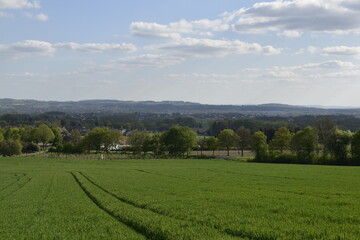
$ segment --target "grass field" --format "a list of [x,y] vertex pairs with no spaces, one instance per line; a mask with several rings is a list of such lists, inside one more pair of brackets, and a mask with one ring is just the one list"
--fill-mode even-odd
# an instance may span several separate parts
[[350,167],[298,165],[284,165],[249,163],[220,160],[172,160],[168,159],[156,160],[90,160],[15,158],[0,158],[0,239],[217,239],[360,239],[360,167]]

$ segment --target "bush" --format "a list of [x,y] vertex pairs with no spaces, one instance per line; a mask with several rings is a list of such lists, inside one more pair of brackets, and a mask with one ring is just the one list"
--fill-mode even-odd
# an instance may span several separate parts
[[257,162],[275,163],[294,164],[320,164],[318,155],[314,154],[309,154],[311,155],[306,154],[302,155],[303,154],[298,155],[289,153],[278,154],[280,153],[271,152],[268,156],[267,158],[262,158],[259,162],[259,160],[255,158],[254,161]]
[[314,164],[325,165],[336,165],[336,159],[329,155],[324,155],[320,157],[319,157],[313,162]]
[[48,151],[49,152],[58,152],[57,149],[58,148],[53,146],[49,148]]
[[286,153],[280,154],[276,154],[272,153],[272,155],[271,153],[268,159],[268,162],[275,163],[297,163],[297,158],[295,154]]
[[[84,150],[81,144],[65,143],[67,144],[64,144],[61,148],[61,152],[68,154],[79,154],[84,152]],[[60,146],[59,149],[60,151]]]
[[32,153],[40,151],[40,148],[38,144],[31,142],[32,143],[27,143],[25,144],[23,149],[22,150],[23,153]]
[[8,156],[17,155],[21,154],[23,146],[22,145],[18,140],[7,140],[9,141],[2,142],[0,146],[0,153],[5,156]]

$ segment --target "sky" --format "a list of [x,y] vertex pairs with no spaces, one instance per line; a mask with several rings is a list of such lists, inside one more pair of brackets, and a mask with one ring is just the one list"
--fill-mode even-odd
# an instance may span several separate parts
[[156,0],[108,1],[92,0],[0,0],[0,98],[31,99],[53,101],[75,101],[89,99],[109,99],[143,101],[186,101],[210,104],[231,104],[238,105],[249,104],[278,103],[299,105],[350,106],[360,107],[360,0],[280,0],[276,1],[202,0]]

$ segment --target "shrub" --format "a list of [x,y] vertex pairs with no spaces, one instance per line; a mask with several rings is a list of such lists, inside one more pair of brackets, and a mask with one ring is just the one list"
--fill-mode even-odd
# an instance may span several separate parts
[[38,144],[32,142],[30,143],[26,143],[23,148],[22,151],[24,153],[32,153],[40,151],[40,148]]
[[9,156],[22,154],[21,153],[23,147],[19,140],[9,140],[8,141],[2,142],[0,146],[0,153],[5,156]]
[[76,154],[83,153],[84,151],[84,150],[81,144],[67,143],[62,146],[62,152],[68,154]]

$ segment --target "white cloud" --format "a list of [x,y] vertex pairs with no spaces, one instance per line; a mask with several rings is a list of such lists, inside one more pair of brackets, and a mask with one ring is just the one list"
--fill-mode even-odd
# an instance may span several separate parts
[[298,81],[306,81],[306,79],[317,78],[321,78],[327,74],[333,72],[345,72],[350,71],[359,67],[359,66],[354,64],[350,62],[335,60],[331,60],[327,61],[314,63],[309,63],[301,65],[285,67],[283,66],[275,66],[267,69],[261,76],[268,78],[283,78],[294,79],[294,78]]
[[[280,66],[276,66],[263,70],[258,70],[263,72],[259,78],[283,80],[289,81],[306,82],[315,80],[318,81],[326,81],[330,77],[332,78],[336,76],[343,77],[349,75],[349,72],[353,72],[353,77],[355,73],[360,73],[356,70],[359,66],[347,61],[329,60],[329,61],[314,63],[309,63],[301,65],[295,66],[286,67]],[[357,77],[360,77],[358,74]]]
[[235,31],[246,33],[261,33],[269,31],[280,31],[284,33],[287,31],[294,32],[292,33],[305,31],[314,32],[322,32],[345,33],[360,30],[360,9],[358,1],[350,0],[295,0],[291,1],[287,0],[280,0],[271,2],[260,2],[255,4],[249,8],[244,8],[233,13],[228,14],[229,18],[238,20],[233,27]]
[[133,52],[137,50],[136,45],[126,43],[114,44],[87,43],[83,44],[75,43],[72,42],[68,43],[61,43],[53,44],[48,42],[33,40],[25,40],[25,41],[8,44],[0,44],[0,58],[5,59],[15,59],[28,57],[39,56],[53,56],[57,48],[58,49],[63,49],[67,50],[83,52],[92,53],[106,53],[104,52],[114,53]]
[[360,55],[360,48],[359,46],[355,47],[341,46],[335,46],[333,47],[327,47],[322,50],[322,53],[328,55],[336,55],[349,56],[353,56]]
[[37,14],[35,17],[36,20],[42,21],[46,21],[50,18],[45,14],[41,13],[42,14]]
[[340,79],[349,78],[353,80],[356,79],[360,79],[360,70],[353,70],[351,71],[341,71],[329,73],[325,73],[321,75],[321,77],[332,78]]
[[54,47],[62,49],[69,50],[84,52],[93,53],[100,53],[109,52],[113,53],[118,52],[133,52],[137,50],[136,46],[133,44],[126,43],[114,44],[109,44],[89,43],[82,44],[71,42],[67,43],[60,43],[54,44]]
[[187,33],[191,32],[191,26],[188,26],[188,24],[186,20],[175,23],[171,23],[167,25],[164,25],[155,23],[137,22],[131,23],[130,30],[132,34],[143,37],[158,38],[178,38],[180,37],[180,33]]
[[40,8],[40,2],[36,0],[32,1],[26,0],[0,0],[0,9],[16,9],[33,8]]
[[24,15],[26,17],[30,19],[32,19],[40,21],[46,21],[50,18],[47,15],[42,13],[40,14],[35,15],[29,12],[25,12]]
[[190,22],[193,28],[196,29],[209,29],[213,31],[225,31],[229,29],[230,27],[224,20],[218,19],[214,20],[204,19],[200,19],[202,20],[198,20]]
[[188,21],[183,19],[179,21],[167,24],[163,24],[142,22],[135,22],[131,23],[130,28],[131,33],[135,35],[143,37],[158,38],[180,38],[182,34],[188,34],[205,35],[209,36],[213,34],[207,30],[216,31],[224,31],[229,29],[229,25],[222,20],[218,19],[214,20],[204,19],[193,21]]
[[55,50],[51,44],[47,42],[42,41],[30,40],[25,40],[27,41],[18,42],[11,44],[6,45],[1,43],[0,48],[0,58],[4,58],[15,59],[34,56],[52,56],[55,52]]
[[320,50],[316,47],[312,46],[309,46],[305,48],[302,48],[297,52],[294,54],[298,55],[306,53],[314,54],[318,52]]
[[144,54],[144,55],[127,57],[121,58],[110,62],[110,64],[106,66],[114,69],[125,70],[132,68],[150,67],[161,68],[178,64],[185,60],[184,59],[184,58],[174,56],[166,55],[165,55]]
[[308,46],[307,48],[307,52],[314,54],[315,53],[318,51],[318,48],[313,46]]
[[333,60],[329,60],[331,61],[327,61],[318,63],[310,63],[302,65],[296,67],[292,67],[292,69],[306,70],[311,69],[346,69],[353,68],[357,65],[354,65],[353,63],[345,61]]
[[284,31],[279,33],[276,35],[290,38],[296,38],[301,36],[302,34],[301,32],[297,31]]
[[184,61],[184,58],[166,55],[144,54],[142,55],[125,57],[109,61],[108,63],[100,65],[93,64],[89,64],[84,68],[77,71],[76,74],[81,75],[109,74],[113,73],[130,71],[135,69],[144,68],[162,68],[178,64]]
[[193,80],[198,82],[219,83],[242,83],[285,82],[300,82],[304,83],[317,81],[318,82],[325,82],[330,79],[340,81],[344,78],[360,78],[360,71],[358,70],[359,66],[349,62],[334,60],[316,63],[309,63],[301,65],[285,67],[286,66],[278,66],[262,69],[258,68],[254,69],[243,69],[236,73],[198,73],[176,74],[170,74],[166,76],[169,78],[186,81],[190,81]]
[[277,36],[293,38],[300,37],[305,32],[321,32],[338,34],[351,33],[351,32],[360,33],[360,3],[356,0],[278,0],[269,2],[259,2],[248,8],[244,8],[231,12],[225,12],[216,19],[212,20],[208,19],[203,19],[191,21],[183,19],[179,21],[166,24],[143,22],[133,22],[130,26],[131,33],[137,36],[159,38],[182,38],[186,35],[204,35],[204,33],[209,33],[213,34],[218,31],[226,31],[230,29],[242,33],[265,33],[271,31],[277,32]]
[[237,40],[233,41],[223,40],[203,39],[191,38],[181,38],[165,44],[154,46],[147,47],[146,49],[153,51],[160,51],[171,52],[176,53],[176,55],[184,56],[197,57],[202,57],[225,56],[231,54],[251,54],[270,55],[279,54],[282,50],[269,46],[262,46],[256,43],[248,43]]

